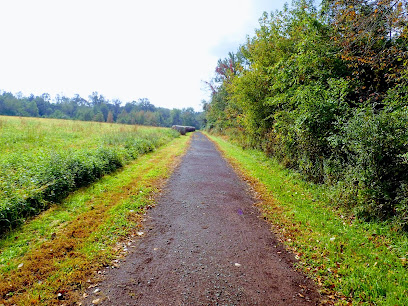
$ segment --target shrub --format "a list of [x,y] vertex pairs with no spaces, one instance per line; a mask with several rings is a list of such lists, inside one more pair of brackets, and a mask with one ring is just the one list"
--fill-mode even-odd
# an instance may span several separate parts
[[331,137],[331,143],[338,153],[337,160],[339,175],[346,184],[350,192],[355,194],[357,198],[357,210],[360,215],[367,218],[376,217],[383,219],[398,214],[397,208],[401,190],[405,190],[405,186],[408,181],[408,165],[402,157],[408,152],[408,132],[406,123],[408,118],[405,114],[392,112],[385,110],[377,111],[371,107],[356,110],[351,118],[342,126],[340,134]]

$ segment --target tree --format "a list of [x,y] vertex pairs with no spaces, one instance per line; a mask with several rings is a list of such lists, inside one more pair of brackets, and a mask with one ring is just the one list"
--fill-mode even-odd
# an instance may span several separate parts
[[101,104],[105,102],[105,100],[104,96],[100,95],[96,90],[94,93],[93,91],[91,95],[89,95],[89,101],[91,105],[96,106]]
[[93,119],[94,115],[92,108],[84,106],[80,106],[77,111],[76,116],[75,118],[79,120],[86,121],[90,121]]
[[347,64],[352,73],[351,80],[355,81],[355,96],[361,101],[370,100],[378,103],[382,101],[388,89],[398,84],[405,69],[404,63],[408,58],[408,0],[402,0],[326,0],[324,13],[328,20],[333,26],[335,30],[332,38],[341,50],[339,55]]
[[177,109],[172,109],[170,112],[170,117],[171,125],[181,125],[182,123],[181,114],[181,110]]
[[126,124],[130,123],[130,118],[128,112],[127,113],[126,109],[123,109],[119,115],[118,116],[117,121],[118,123],[122,123]]
[[48,94],[44,94],[39,97],[36,97],[35,100],[34,100],[38,108],[39,114],[39,116],[44,117],[48,116],[52,113],[52,109],[49,101],[50,101],[49,95]]
[[198,129],[198,125],[195,119],[195,114],[194,109],[190,107],[191,108],[188,108],[182,109],[181,115],[182,125],[187,126],[197,126]]
[[35,101],[34,100],[34,96],[33,99],[27,103],[26,108],[25,106],[25,111],[27,112],[29,116],[34,117],[38,117],[39,115],[39,110]]
[[90,104],[86,99],[82,98],[79,94],[75,94],[73,98],[71,100],[79,106],[90,106]]
[[[176,109],[172,110],[164,108],[156,108],[149,100],[145,98],[130,102],[121,107],[121,100],[114,100],[111,102],[95,91],[90,96],[90,103],[77,94],[71,98],[61,95],[56,95],[53,104],[48,93],[40,96],[30,95],[24,98],[21,92],[16,98],[12,93],[0,91],[0,115],[45,117],[82,120],[84,121],[115,122],[131,124],[141,124],[159,126],[171,126],[173,123],[178,124],[182,124],[181,111]],[[192,111],[191,114],[192,117],[190,121],[195,121],[199,114]]]
[[113,123],[114,122],[113,113],[112,111],[109,111],[106,122],[111,123]]
[[104,117],[102,112],[99,112],[95,114],[93,118],[93,121],[100,122],[104,122],[104,120],[105,122]]
[[154,105],[150,103],[149,99],[145,98],[138,99],[137,106],[139,110],[154,112],[155,111],[155,107]]

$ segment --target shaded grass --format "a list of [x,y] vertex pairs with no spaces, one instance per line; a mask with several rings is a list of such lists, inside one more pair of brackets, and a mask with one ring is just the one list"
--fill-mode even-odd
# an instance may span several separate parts
[[185,150],[188,143],[188,137],[181,137],[154,152],[141,157],[113,175],[108,175],[89,187],[80,190],[71,195],[59,205],[53,207],[22,227],[20,230],[16,230],[0,241],[0,301],[6,304],[31,305],[46,305],[61,304],[56,295],[61,292],[70,304],[79,298],[79,294],[90,284],[86,281],[95,275],[95,271],[110,263],[122,250],[118,242],[135,232],[141,224],[140,217],[146,207],[153,205],[154,197],[164,180],[171,172],[177,159]]
[[306,272],[319,286],[325,303],[384,305],[408,305],[408,274],[407,270],[408,244],[408,236],[404,233],[399,232],[387,223],[368,223],[357,219],[339,208],[333,207],[327,195],[329,191],[323,187],[302,181],[297,174],[285,169],[263,153],[253,150],[244,150],[218,137],[208,136],[215,142],[230,161],[252,184],[262,200],[259,205],[266,219],[273,223],[277,234],[285,245],[294,252],[299,260],[299,268]]

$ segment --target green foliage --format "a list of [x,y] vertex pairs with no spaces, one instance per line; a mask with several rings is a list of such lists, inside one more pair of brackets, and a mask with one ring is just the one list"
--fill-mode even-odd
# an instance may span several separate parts
[[334,28],[332,39],[341,50],[337,55],[347,64],[351,78],[355,81],[354,94],[356,99],[370,97],[380,102],[385,96],[388,89],[398,83],[405,69],[403,64],[408,58],[407,47],[408,29],[407,25],[408,21],[407,11],[408,7],[408,0],[377,0],[373,1],[323,0],[325,14],[329,19],[330,25]]
[[322,298],[322,304],[357,305],[408,305],[408,280],[406,276],[408,248],[408,234],[396,231],[392,223],[363,222],[349,214],[344,209],[334,210],[330,204],[332,200],[328,197],[330,186],[319,185],[303,181],[298,173],[283,168],[277,161],[256,150],[243,150],[237,146],[218,137],[212,137],[218,144],[230,160],[247,176],[249,181],[260,182],[262,187],[257,190],[258,182],[254,187],[261,196],[263,203],[259,205],[263,212],[263,216],[273,223],[284,243],[298,258],[298,266],[313,279],[319,287]]
[[32,95],[28,97],[16,96],[10,93],[0,91],[0,115],[31,117],[37,117],[61,119],[73,119],[77,120],[114,123],[133,124],[167,127],[174,125],[182,125],[195,126],[198,130],[202,125],[200,118],[201,112],[195,112],[193,108],[176,109],[156,108],[148,99],[144,98],[134,101],[126,103],[125,106],[121,106],[121,101],[117,100],[110,101],[106,100],[104,96],[94,92],[89,96],[89,102],[77,95],[72,98],[57,95],[55,98],[55,103],[51,103],[49,95],[45,94],[39,97]]
[[406,1],[325,1],[322,10],[317,11],[311,1],[298,0],[293,2],[292,6],[271,14],[264,13],[260,21],[260,26],[235,55],[230,53],[228,58],[219,61],[214,80],[218,85],[213,87],[212,99],[206,105],[207,128],[231,135],[243,146],[261,149],[277,158],[283,165],[298,170],[306,179],[333,186],[336,204],[353,208],[357,214],[366,218],[393,219],[402,227],[408,228],[405,196],[408,182],[406,157],[408,156],[407,119],[408,73],[406,12]]
[[356,194],[359,214],[368,218],[374,216],[383,218],[396,215],[397,200],[403,192],[404,187],[408,181],[408,165],[402,157],[407,154],[408,132],[406,123],[408,119],[407,113],[404,114],[384,111],[378,112],[371,108],[356,110],[353,115],[346,123],[342,125],[340,133],[333,135],[330,139],[331,144],[338,153],[335,157],[341,157],[339,164],[343,168],[335,170],[342,173],[342,180],[348,185],[347,191]]
[[[151,151],[178,136],[175,131],[168,129],[145,129],[126,127],[122,126],[123,130],[115,129],[108,125],[99,126],[98,130],[102,129],[105,133],[93,142],[87,142],[86,133],[93,132],[94,125],[86,126],[77,123],[77,132],[67,133],[71,139],[76,138],[75,143],[79,146],[66,148],[63,144],[59,145],[53,144],[46,141],[37,143],[33,140],[32,147],[27,150],[25,133],[29,132],[35,123],[40,130],[38,134],[51,140],[53,131],[53,125],[47,126],[48,122],[24,121],[27,126],[16,131],[12,128],[18,119],[2,117],[2,128],[5,133],[1,136],[0,147],[18,152],[14,153],[3,154],[0,164],[0,233],[16,226],[29,216],[36,214],[48,206],[52,202],[59,202],[74,190],[90,184],[103,176],[116,170],[135,158]],[[69,130],[71,121],[66,123],[59,123],[60,129],[64,128]],[[9,146],[8,141],[13,141]]]

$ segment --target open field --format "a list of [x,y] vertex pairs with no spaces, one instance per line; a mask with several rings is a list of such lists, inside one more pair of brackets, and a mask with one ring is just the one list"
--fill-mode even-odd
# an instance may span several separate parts
[[303,181],[299,177],[299,175],[284,168],[265,154],[255,150],[245,150],[218,137],[210,136],[217,144],[231,162],[253,186],[259,197],[259,206],[262,210],[265,218],[272,223],[283,243],[295,253],[300,263],[299,268],[308,274],[320,287],[321,292],[328,303],[382,305],[408,305],[408,280],[407,276],[408,238],[407,234],[396,230],[388,223],[364,222],[331,205],[327,192],[324,187]]
[[59,305],[75,301],[81,292],[90,286],[97,271],[107,266],[117,266],[116,259],[126,253],[126,249],[130,247],[126,237],[137,236],[145,210],[152,207],[154,198],[164,181],[169,175],[187,146],[189,137],[180,137],[171,142],[130,162],[121,169],[104,177],[87,187],[82,188],[72,193],[59,204],[53,206],[17,229],[10,232],[0,240],[0,304],[11,305]]
[[72,191],[81,187],[86,186],[105,175],[119,168],[141,155],[151,151],[177,137],[178,133],[170,129],[78,121],[43,119],[8,117],[0,116],[0,234],[24,222],[27,217],[34,215],[48,207],[51,203],[60,201]]

